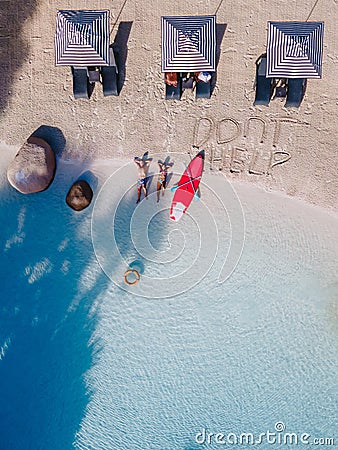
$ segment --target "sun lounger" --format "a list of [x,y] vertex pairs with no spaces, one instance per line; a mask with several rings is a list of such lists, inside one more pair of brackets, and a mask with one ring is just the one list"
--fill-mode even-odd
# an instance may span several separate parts
[[118,96],[117,81],[117,71],[115,66],[102,66],[100,71],[101,71],[103,90],[104,97],[105,96],[109,96],[111,95]]
[[266,78],[266,67],[267,61],[266,56],[263,56],[257,64],[256,62],[256,93],[255,98],[254,105],[261,105],[268,106],[271,98],[273,85],[273,78]]
[[200,80],[196,82],[196,98],[210,98],[211,96],[211,84],[210,80],[206,82]]
[[100,71],[102,79],[103,91],[104,96],[109,96],[111,95],[118,96],[118,90],[117,86],[118,76],[118,71],[117,66],[115,60],[114,52],[112,48],[110,48],[110,66],[101,66]]
[[287,95],[286,100],[285,107],[299,107],[301,103],[304,96],[306,85],[306,81],[308,81],[304,78],[296,78],[292,79],[290,78],[287,82]]
[[87,68],[79,67],[71,67],[73,79],[73,92],[75,99],[81,98],[85,98],[88,99],[89,97],[89,81],[87,72]]
[[173,99],[180,100],[182,93],[182,80],[178,73],[175,81],[177,81],[177,85],[172,84],[168,84],[168,82],[171,82],[171,77],[169,77],[167,73],[165,77],[166,83],[165,82],[166,92],[166,97],[165,95],[166,100]]

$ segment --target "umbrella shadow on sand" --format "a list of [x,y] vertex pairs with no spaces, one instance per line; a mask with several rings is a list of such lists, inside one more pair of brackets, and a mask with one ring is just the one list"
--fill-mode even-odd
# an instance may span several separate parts
[[211,94],[214,90],[217,82],[217,68],[219,63],[221,52],[221,45],[227,26],[227,24],[223,24],[217,23],[216,26],[216,71],[211,74]]
[[129,21],[130,22],[120,22],[113,44],[110,46],[113,48],[117,67],[118,69],[118,75],[117,88],[119,94],[124,86],[126,75],[126,65],[128,50],[128,46],[127,46],[130,33],[133,22]]

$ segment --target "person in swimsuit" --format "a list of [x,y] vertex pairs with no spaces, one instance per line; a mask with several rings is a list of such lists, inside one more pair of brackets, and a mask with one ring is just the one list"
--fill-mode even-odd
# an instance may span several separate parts
[[173,163],[169,163],[166,159],[163,163],[160,159],[158,162],[159,169],[159,173],[157,183],[157,202],[159,202],[161,189],[162,191],[162,196],[164,196],[164,192],[166,188],[167,180],[168,170],[172,167]]
[[135,163],[138,167],[138,173],[139,177],[137,181],[138,193],[138,197],[136,203],[137,205],[140,201],[141,197],[141,191],[142,189],[144,193],[144,197],[147,198],[147,176],[148,170],[151,160],[152,159],[147,159],[147,160],[139,158],[140,157],[135,157],[134,160]]

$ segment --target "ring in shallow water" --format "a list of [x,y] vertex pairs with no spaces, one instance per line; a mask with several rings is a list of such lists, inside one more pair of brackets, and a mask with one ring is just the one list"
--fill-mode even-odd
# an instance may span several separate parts
[[[132,286],[137,284],[138,283],[140,279],[140,275],[137,270],[133,269],[130,269],[126,271],[124,275],[124,282],[128,285]],[[132,273],[135,277],[135,280],[132,282],[128,280],[128,275]]]

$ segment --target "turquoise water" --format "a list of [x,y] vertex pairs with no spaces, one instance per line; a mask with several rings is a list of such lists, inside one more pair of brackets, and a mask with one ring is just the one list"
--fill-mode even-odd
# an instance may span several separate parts
[[[283,422],[286,432],[311,435],[310,443],[316,438],[335,438],[337,443],[338,356],[337,345],[337,217],[297,201],[240,184],[234,185],[244,209],[246,228],[243,254],[233,274],[222,285],[218,281],[223,262],[222,254],[217,254],[214,263],[201,282],[186,292],[170,298],[149,298],[123,291],[114,283],[114,273],[121,269],[113,265],[110,280],[97,260],[91,238],[91,220],[94,209],[110,235],[110,208],[99,201],[81,213],[72,212],[64,203],[67,190],[80,170],[62,166],[48,191],[30,196],[21,195],[8,186],[2,173],[0,198],[1,232],[1,269],[2,291],[0,305],[0,418],[1,428],[0,447],[9,450],[65,449],[126,450],[138,449],[181,450],[223,447],[215,441],[215,433],[232,434],[251,433],[256,437],[268,430],[276,433],[275,424]],[[131,190],[120,207],[122,225],[117,230],[117,239],[127,259],[136,256],[126,238],[128,227],[122,219],[134,210],[135,191]],[[159,209],[150,225],[153,246],[167,249],[167,232],[175,233],[164,219],[166,213]],[[286,445],[264,442],[256,445],[234,445],[238,448],[290,448]],[[159,263],[153,262],[145,266],[145,273],[156,275]],[[214,434],[208,443],[201,444],[204,431]],[[107,175],[98,173],[98,189]],[[198,215],[199,205],[194,205],[192,211]],[[104,234],[102,246],[110,244]],[[146,203],[141,202],[140,219]]]

